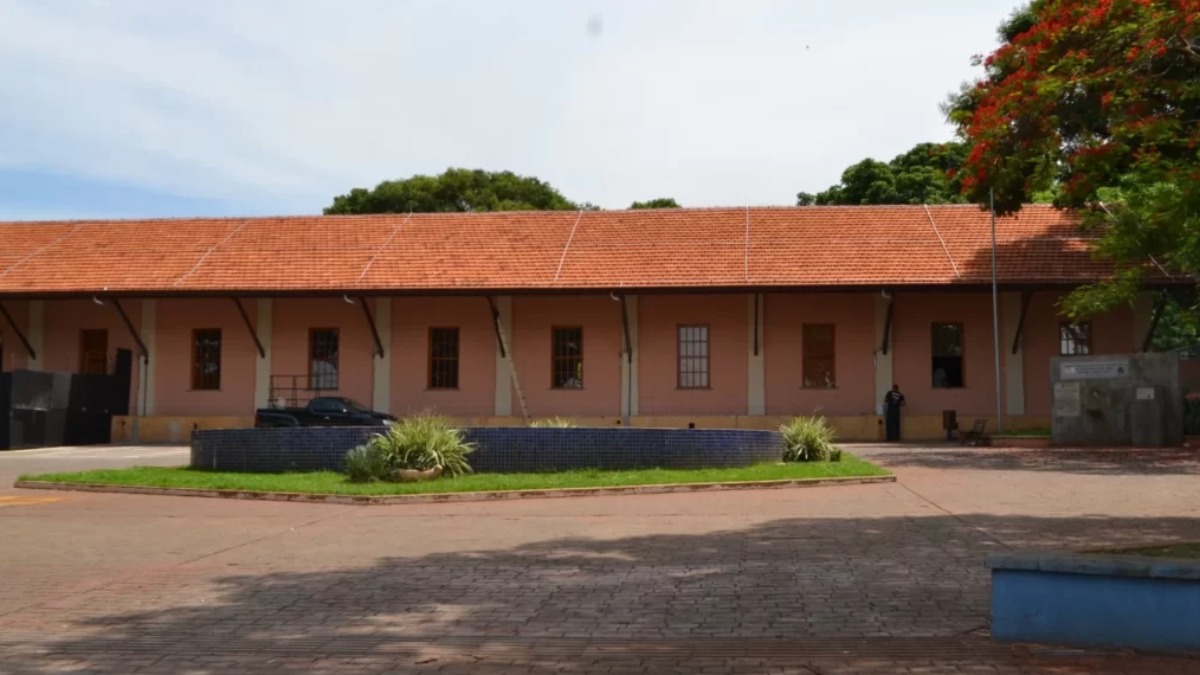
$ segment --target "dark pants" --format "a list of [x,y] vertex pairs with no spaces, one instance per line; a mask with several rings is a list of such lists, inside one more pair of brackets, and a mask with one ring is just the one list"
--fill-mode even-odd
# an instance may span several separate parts
[[889,407],[886,413],[886,440],[890,442],[895,442],[900,440],[900,412],[898,407]]

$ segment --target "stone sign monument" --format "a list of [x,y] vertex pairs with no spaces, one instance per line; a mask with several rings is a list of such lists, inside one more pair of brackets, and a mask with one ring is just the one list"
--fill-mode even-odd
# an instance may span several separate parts
[[1052,441],[1057,445],[1132,445],[1142,447],[1178,446],[1183,440],[1183,406],[1177,354],[1171,353],[1083,357],[1059,357],[1051,360],[1052,414]]

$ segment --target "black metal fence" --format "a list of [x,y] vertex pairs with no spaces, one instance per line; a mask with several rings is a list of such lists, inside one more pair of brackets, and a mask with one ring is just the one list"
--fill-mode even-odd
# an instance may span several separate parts
[[128,350],[118,350],[115,373],[107,375],[39,372],[24,370],[0,373],[0,450],[63,445],[90,445],[110,442],[112,416],[129,414],[132,355]]
[[329,395],[335,390],[326,388],[322,388],[320,378],[313,378],[308,375],[272,375],[270,379],[270,388],[269,407],[275,408],[294,407],[304,407],[314,398]]

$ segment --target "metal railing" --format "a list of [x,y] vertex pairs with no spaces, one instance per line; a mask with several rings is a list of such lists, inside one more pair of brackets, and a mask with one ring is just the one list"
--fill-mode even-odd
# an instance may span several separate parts
[[272,375],[270,379],[270,392],[268,404],[269,408],[304,407],[314,398],[327,395],[336,389],[321,387],[320,378],[315,378],[309,375]]

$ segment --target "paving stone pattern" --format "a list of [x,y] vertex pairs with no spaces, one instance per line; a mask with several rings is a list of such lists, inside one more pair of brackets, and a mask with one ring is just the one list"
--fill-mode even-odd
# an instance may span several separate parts
[[1082,455],[1023,452],[861,448],[898,473],[899,483],[818,489],[383,507],[334,506],[72,493],[61,502],[0,510],[0,674],[81,671],[103,673],[855,673],[1200,673],[1200,660],[1000,644],[989,640],[986,553],[1035,546],[1103,546],[1200,537],[1200,462],[1179,452],[1151,455],[1137,467],[1113,454]]

